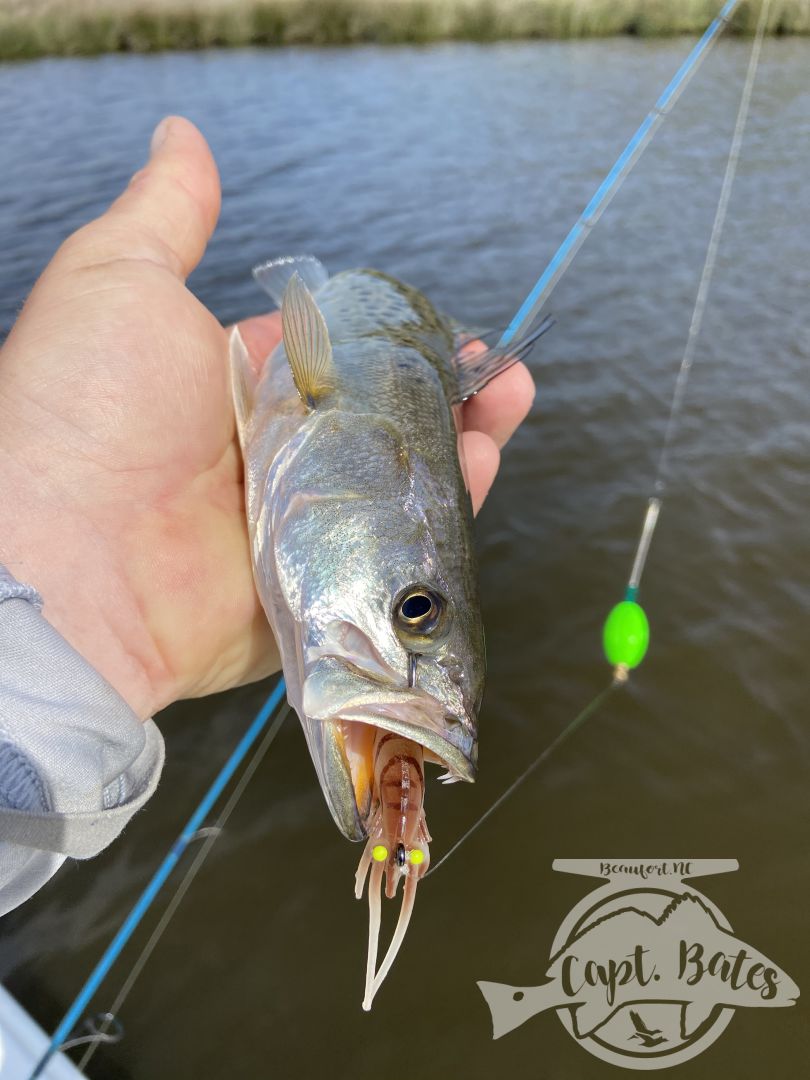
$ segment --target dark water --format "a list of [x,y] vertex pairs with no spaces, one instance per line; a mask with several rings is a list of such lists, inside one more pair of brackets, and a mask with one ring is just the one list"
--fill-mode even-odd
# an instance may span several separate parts
[[[675,454],[672,491],[662,516],[643,591],[654,643],[631,688],[581,731],[423,888],[406,947],[369,1017],[360,1011],[367,913],[351,898],[357,851],[339,837],[325,810],[297,724],[287,724],[125,1007],[126,1041],[97,1055],[90,1076],[141,1078],[375,1076],[602,1078],[616,1071],[580,1049],[549,1012],[495,1043],[475,979],[540,983],[556,928],[590,883],[550,871],[554,857],[737,857],[741,870],[703,884],[741,936],[780,964],[810,993],[810,944],[807,937],[810,594],[808,364],[810,320],[810,43],[772,40],[765,47],[745,148]],[[373,264],[421,286],[440,306],[477,324],[503,325],[688,47],[686,43],[609,42],[390,50],[250,52],[53,62],[0,67],[0,317],[6,330],[39,269],[62,238],[105,205],[143,159],[150,127],[167,111],[183,112],[202,126],[220,163],[224,190],[222,222],[192,285],[223,321],[260,309],[248,267],[274,254],[314,251],[332,268]],[[533,360],[540,391],[535,412],[504,455],[502,475],[478,522],[490,672],[482,723],[480,784],[430,790],[429,819],[439,854],[607,680],[599,643],[602,618],[622,593],[685,337],[747,58],[746,43],[723,41],[587,244],[553,298],[558,325]],[[2,926],[0,975],[45,1027],[53,1027],[266,691],[261,686],[175,707],[160,718],[170,757],[160,793],[116,845],[96,861],[72,867]],[[678,1072],[688,1078],[800,1076],[810,1060],[806,1000],[787,1010],[741,1010],[717,1044]],[[112,975],[96,1006],[107,1007],[152,921]]]

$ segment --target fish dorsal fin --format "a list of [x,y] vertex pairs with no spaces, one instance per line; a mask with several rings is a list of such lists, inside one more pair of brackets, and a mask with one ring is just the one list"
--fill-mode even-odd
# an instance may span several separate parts
[[230,334],[229,349],[232,393],[235,414],[240,443],[244,447],[244,433],[252,409],[257,377],[251,363],[247,348],[236,325]]
[[283,342],[295,385],[302,400],[309,409],[314,408],[335,386],[332,348],[326,323],[314,299],[298,273],[293,273],[285,290],[281,307]]
[[253,269],[253,275],[258,284],[263,288],[280,308],[286,288],[293,275],[297,273],[310,291],[314,293],[328,281],[329,275],[321,262],[313,256],[305,255],[301,256],[286,256],[260,264]]
[[496,346],[477,354],[471,353],[466,347],[471,338],[457,333],[456,338],[460,346],[454,356],[454,364],[458,379],[458,393],[454,403],[461,402],[478,393],[493,379],[515,363],[526,358],[536,342],[553,324],[553,319],[546,317],[543,321],[531,329],[526,335],[504,347]]

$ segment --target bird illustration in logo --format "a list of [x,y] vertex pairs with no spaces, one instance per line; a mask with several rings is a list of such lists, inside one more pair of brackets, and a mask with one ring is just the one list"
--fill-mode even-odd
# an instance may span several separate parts
[[635,1030],[628,1040],[637,1040],[646,1048],[651,1048],[660,1044],[668,1041],[663,1035],[661,1029],[651,1029],[646,1026],[639,1012],[630,1009],[629,1014],[630,1020]]

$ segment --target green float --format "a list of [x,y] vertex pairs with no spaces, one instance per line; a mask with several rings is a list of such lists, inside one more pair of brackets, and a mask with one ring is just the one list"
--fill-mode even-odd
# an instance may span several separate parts
[[611,665],[631,669],[637,667],[643,660],[649,644],[649,626],[646,614],[639,604],[631,600],[624,600],[615,605],[605,621],[603,632],[603,644],[605,655]]

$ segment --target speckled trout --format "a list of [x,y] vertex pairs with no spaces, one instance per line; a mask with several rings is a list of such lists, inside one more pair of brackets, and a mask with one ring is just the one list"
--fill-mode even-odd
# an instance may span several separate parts
[[[279,646],[289,701],[299,716],[322,790],[336,824],[347,839],[366,841],[355,883],[359,898],[369,878],[370,929],[364,1007],[368,1009],[399,948],[411,915],[416,886],[430,864],[424,806],[426,762],[443,767],[445,781],[474,781],[477,762],[477,718],[482,697],[485,663],[472,532],[472,513],[460,448],[460,404],[530,348],[546,324],[506,353],[495,349],[470,353],[469,336],[414,289],[376,270],[345,271],[330,277],[316,258],[282,258],[256,268],[253,275],[281,308],[283,338],[257,377],[237,330],[230,341],[234,403],[244,461],[247,520],[257,590]],[[376,970],[382,878],[390,898],[405,879],[399,920],[383,964]]]

